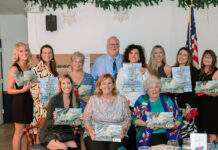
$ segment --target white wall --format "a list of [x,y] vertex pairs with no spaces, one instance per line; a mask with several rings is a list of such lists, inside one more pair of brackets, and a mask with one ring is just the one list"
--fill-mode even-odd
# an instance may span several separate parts
[[[189,16],[189,9],[179,8],[177,7],[178,3],[176,2],[166,1],[168,2],[162,3],[158,6],[148,7],[139,7],[141,8],[134,7],[128,11],[128,19],[121,23],[113,19],[114,15],[114,11],[105,11],[92,5],[82,5],[73,10],[76,14],[76,22],[70,26],[63,23],[63,18],[62,13],[66,12],[66,9],[53,12],[57,17],[58,30],[54,32],[45,31],[45,18],[46,12],[42,13],[28,13],[28,34],[30,47],[33,53],[38,53],[41,46],[46,43],[51,44],[54,48],[56,53],[71,53],[76,50],[86,53],[101,53],[106,52],[106,41],[109,36],[116,35],[120,39],[121,45],[121,54],[127,45],[133,43],[140,44],[145,47],[148,60],[152,47],[156,44],[160,44],[165,48],[167,55],[167,60],[170,65],[174,65],[176,53],[180,47],[185,46],[187,34],[187,27]],[[212,8],[201,10],[195,10],[195,17],[197,32],[199,52],[199,56],[201,57],[203,51],[209,48],[215,50],[218,56],[218,43],[217,45],[218,37],[218,7],[210,7]]]
[[6,91],[7,89],[7,83],[8,75],[11,64],[11,60],[13,52],[14,46],[17,42],[22,42],[27,43],[28,39],[27,35],[27,20],[26,16],[22,15],[0,15],[0,26],[1,34],[0,36],[2,40],[3,61],[3,82],[4,80],[3,86],[3,90]]

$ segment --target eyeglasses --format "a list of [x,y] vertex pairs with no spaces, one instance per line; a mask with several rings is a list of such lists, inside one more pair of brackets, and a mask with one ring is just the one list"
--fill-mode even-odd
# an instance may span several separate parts
[[118,44],[109,44],[110,47],[118,47],[120,45]]
[[147,88],[150,89],[159,89],[161,87],[157,86],[153,86],[155,87],[151,86]]

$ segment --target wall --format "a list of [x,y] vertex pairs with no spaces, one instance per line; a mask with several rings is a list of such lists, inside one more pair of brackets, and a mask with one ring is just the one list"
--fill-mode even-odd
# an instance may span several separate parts
[[[167,1],[162,3],[158,6],[148,7],[139,7],[141,8],[134,7],[128,11],[128,19],[121,23],[114,19],[114,11],[105,11],[101,8],[97,8],[92,5],[81,5],[73,10],[76,14],[76,22],[73,22],[71,26],[63,23],[63,13],[66,13],[67,9],[54,11],[52,14],[57,15],[57,20],[58,30],[54,32],[45,31],[45,15],[50,13],[47,12],[41,13],[28,13],[28,34],[30,47],[33,53],[38,53],[41,46],[46,43],[51,44],[54,48],[56,53],[73,53],[73,51],[78,50],[84,53],[101,53],[106,52],[106,41],[109,36],[116,35],[120,40],[121,46],[120,50],[122,54],[127,45],[133,43],[140,44],[145,47],[148,60],[152,47],[156,44],[160,44],[165,48],[167,55],[167,60],[170,65],[174,65],[176,53],[180,47],[185,45],[187,34],[187,26],[189,18],[189,9],[179,8],[177,7],[178,3],[176,2]],[[201,57],[203,51],[209,48],[215,50],[218,54],[218,47],[217,43],[218,39],[218,7],[210,7],[212,8],[201,10],[195,10],[195,17],[198,41],[199,55]]]
[[22,42],[27,43],[28,39],[27,35],[27,20],[26,16],[22,15],[0,15],[0,27],[2,42],[3,60],[3,82],[4,80],[3,86],[3,90],[6,91],[7,89],[7,80],[10,67],[11,64],[11,60],[13,52],[14,45],[18,42]]

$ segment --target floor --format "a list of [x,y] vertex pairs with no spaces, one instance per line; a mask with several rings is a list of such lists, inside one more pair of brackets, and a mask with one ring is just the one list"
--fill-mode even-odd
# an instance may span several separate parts
[[0,126],[0,149],[3,150],[12,150],[12,139],[14,131],[14,124],[12,123],[6,123],[1,125]]

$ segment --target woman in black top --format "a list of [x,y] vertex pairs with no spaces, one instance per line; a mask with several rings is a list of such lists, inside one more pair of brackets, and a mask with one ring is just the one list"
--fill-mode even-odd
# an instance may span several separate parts
[[31,55],[30,50],[26,44],[20,42],[15,45],[14,52],[12,58],[12,64],[8,77],[8,86],[7,90],[8,94],[13,94],[12,111],[12,116],[14,121],[15,129],[14,135],[13,138],[13,150],[27,150],[27,139],[25,134],[24,133],[23,129],[27,127],[32,121],[33,117],[33,100],[30,93],[31,83],[32,82],[28,82],[23,86],[18,87],[16,83],[15,82],[14,73],[30,70],[30,63]]
[[[199,132],[205,132],[208,134],[208,138],[209,142],[217,141],[216,134],[218,134],[218,116],[217,118],[218,110],[218,93],[212,93],[206,92],[204,95],[200,96],[199,97],[198,101],[199,103],[198,108],[199,112],[198,121],[198,128]],[[214,51],[210,50],[206,50],[203,54],[201,61],[201,68],[199,71],[199,81],[205,81],[214,80],[218,80],[218,70],[216,66],[217,64],[217,60]]]
[[192,92],[185,92],[181,94],[173,94],[173,98],[175,102],[181,110],[183,114],[183,126],[181,130],[181,134],[183,138],[188,137],[189,137],[189,133],[192,133],[197,132],[197,128],[195,124],[195,118],[192,119],[188,121],[185,120],[186,117],[190,117],[191,113],[190,115],[191,108],[196,108],[197,106],[197,96],[194,91],[198,75],[197,69],[193,66],[193,60],[191,50],[185,47],[181,47],[183,48],[180,48],[177,54],[175,66],[174,64],[174,67],[190,66],[191,80],[192,88]]
[[[55,111],[55,108],[74,108],[78,106],[79,106],[79,102],[77,101],[76,100],[74,92],[72,79],[71,79],[69,75],[64,75],[63,77],[59,79],[58,88],[58,93],[56,96],[52,97],[48,104],[47,111],[47,116],[45,121],[41,129],[40,128],[39,138],[40,144],[49,149],[64,149],[64,150],[68,148],[77,148],[77,145],[75,141],[74,140],[70,140],[65,142],[62,142],[56,139],[56,135],[54,134],[52,130],[50,130],[48,129],[54,127],[54,121],[57,117],[57,115]],[[67,124],[64,128],[68,128]]]

